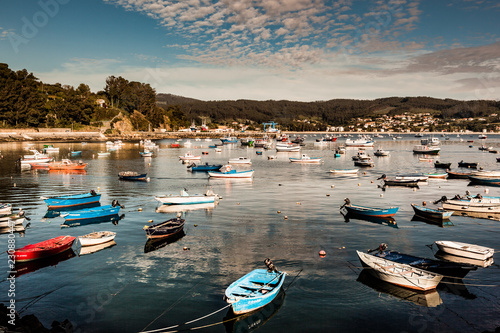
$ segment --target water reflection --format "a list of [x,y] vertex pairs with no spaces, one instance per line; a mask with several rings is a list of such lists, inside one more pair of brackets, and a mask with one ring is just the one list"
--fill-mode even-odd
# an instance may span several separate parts
[[474,259],[457,256],[443,252],[443,251],[439,250],[433,255],[437,258],[441,260],[462,263],[475,265],[481,267],[486,267],[491,266],[494,262],[493,256],[485,260]]
[[61,262],[72,258],[76,256],[75,252],[70,248],[63,252],[56,255],[41,259],[25,262],[20,263],[16,263],[15,268],[15,272],[16,277],[50,266],[55,266]]
[[185,236],[185,232],[181,230],[181,232],[173,236],[164,238],[155,238],[157,239],[152,238],[148,239],[144,247],[144,253],[148,253],[157,250],[175,242]]
[[90,218],[82,219],[78,220],[66,221],[62,224],[61,223],[61,228],[68,227],[74,227],[84,225],[103,223],[107,222],[111,222],[115,225],[118,225],[119,220],[123,219],[125,216],[125,214],[120,215],[116,214],[113,215],[94,218]]
[[443,303],[439,295],[439,294],[435,289],[431,291],[425,292],[403,288],[376,278],[370,275],[367,270],[363,270],[358,277],[357,281],[365,285],[370,287],[376,291],[384,293],[413,303],[420,306],[429,307],[435,307]]
[[389,226],[394,228],[398,228],[397,224],[394,218],[390,217],[376,217],[360,215],[348,213],[344,214],[340,213],[344,218],[344,222],[348,223],[352,219],[357,220],[361,220],[384,225]]
[[179,205],[162,205],[156,208],[156,212],[159,213],[171,213],[184,212],[188,211],[205,209],[208,212],[210,212],[216,207],[217,203],[205,203],[201,204]]
[[91,246],[84,246],[80,247],[78,255],[80,256],[88,254],[91,254],[102,250],[108,248],[112,247],[116,245],[116,241],[112,240],[111,241],[104,243]]
[[231,307],[223,320],[223,322],[227,332],[250,332],[258,329],[261,327],[275,315],[284,303],[285,293],[282,288],[273,301],[264,307],[256,311],[238,316],[234,314]]
[[415,214],[412,218],[411,221],[418,221],[433,225],[435,225],[441,227],[447,227],[454,226],[454,225],[451,221],[447,220],[444,221],[439,219],[426,218],[419,216]]
[[482,212],[459,211],[458,211],[454,211],[454,215],[458,215],[470,217],[474,218],[487,219],[496,221],[500,221],[500,213]]
[[29,223],[28,223],[26,227],[26,228],[22,225],[17,225],[12,228],[10,227],[4,227],[0,228],[0,234],[8,234],[12,232],[17,233],[19,233],[20,238],[25,236],[25,230],[26,230]]

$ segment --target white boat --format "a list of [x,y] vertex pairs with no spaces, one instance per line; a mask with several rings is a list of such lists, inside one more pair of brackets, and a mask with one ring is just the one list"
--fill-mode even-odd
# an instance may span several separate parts
[[233,164],[252,164],[251,159],[250,159],[246,157],[237,157],[239,158],[235,158],[229,159],[228,163]]
[[179,159],[183,161],[196,160],[201,160],[201,155],[196,155],[196,156],[190,151],[188,151],[185,155],[181,156],[179,156]]
[[389,156],[389,152],[384,150],[380,148],[378,149],[374,152],[375,157],[376,156]]
[[219,199],[219,196],[209,189],[203,194],[196,194],[192,195],[188,194],[187,189],[182,189],[180,195],[154,196],[156,200],[164,205],[185,205],[196,204],[213,203]]
[[116,234],[115,232],[107,231],[96,231],[98,232],[94,232],[81,236],[78,237],[81,246],[91,246],[109,242],[115,239]]
[[279,152],[299,152],[301,148],[301,146],[299,145],[284,143],[277,143],[276,146],[276,151]]
[[474,172],[474,176],[487,177],[496,178],[500,178],[500,171],[492,171],[481,170]]
[[490,257],[492,257],[494,253],[494,249],[473,244],[470,244],[452,241],[435,241],[435,243],[439,249],[443,252],[454,255],[458,256],[472,259],[485,260]]
[[12,210],[12,205],[7,203],[0,203],[0,215],[6,215],[11,214]]
[[192,146],[192,142],[190,140],[186,140],[183,144],[183,146],[188,148]]
[[153,152],[148,150],[144,150],[143,152],[139,152],[142,157],[151,157],[153,156]]
[[443,208],[453,210],[453,208],[459,208],[463,209],[470,208],[485,208],[491,211],[493,207],[500,209],[500,197],[490,196],[469,196],[459,197],[458,195],[453,198],[444,200],[445,197],[442,198],[443,204]]
[[44,145],[43,152],[46,153],[58,153],[59,151],[59,147],[55,147],[52,145]]
[[371,157],[363,150],[359,150],[356,155],[352,156],[352,160],[355,161],[359,161],[357,160],[369,158]]
[[31,154],[25,155],[23,156],[23,160],[40,159],[47,158],[51,158],[49,155],[40,153],[38,150],[32,149],[29,151],[33,153]]
[[214,178],[247,178],[247,179],[252,177],[254,173],[254,170],[238,171],[232,169],[231,165],[226,165],[221,168],[220,171],[209,171],[208,173],[209,177]]
[[431,290],[435,289],[443,277],[443,275],[423,270],[404,264],[399,263],[358,251],[356,251],[361,263],[365,268],[369,268],[368,272],[374,276],[386,282],[407,288],[423,291]]
[[436,146],[420,145],[415,145],[413,148],[413,153],[418,154],[428,154],[435,155],[439,154],[441,148]]
[[12,226],[22,225],[25,219],[26,218],[23,210],[19,208],[19,212],[17,213],[4,214],[0,216],[0,228],[6,228]]
[[427,181],[429,177],[427,175],[421,174],[413,174],[409,173],[411,174],[397,174],[395,177],[396,180],[410,180],[420,182],[425,182]]
[[346,139],[345,145],[349,147],[373,147],[374,143],[374,141],[370,139],[360,138],[362,139],[354,139],[356,140],[350,139]]
[[478,137],[478,139],[487,139],[487,135],[485,134],[479,134]]
[[331,173],[340,174],[358,174],[356,173],[360,170],[358,169],[331,169],[330,171]]
[[473,265],[481,267],[487,267],[491,266],[494,262],[494,258],[490,257],[484,260],[474,259],[457,256],[441,251],[437,251],[439,252],[435,253],[435,257],[441,260],[446,261],[455,262]]
[[289,158],[290,162],[299,163],[320,163],[322,162],[322,158],[320,157],[310,157],[306,154],[301,154],[303,155],[299,158],[295,158],[291,157]]

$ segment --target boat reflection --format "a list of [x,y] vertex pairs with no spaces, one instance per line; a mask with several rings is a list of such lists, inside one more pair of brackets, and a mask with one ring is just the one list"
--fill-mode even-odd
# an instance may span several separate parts
[[49,175],[54,175],[61,174],[65,175],[72,174],[78,174],[83,175],[87,173],[87,171],[83,169],[79,170],[80,169],[77,169],[73,170],[48,170]]
[[51,210],[47,210],[43,218],[54,218],[60,216],[60,213],[64,211],[73,211],[77,210],[90,208],[97,207],[101,206],[100,202],[94,202],[96,203],[92,203],[84,205],[74,206],[63,208]]
[[21,237],[24,237],[26,228],[22,225],[17,225],[12,228],[10,227],[4,227],[0,228],[0,234],[8,234],[12,232],[15,233],[19,233],[20,238]]
[[67,221],[62,224],[61,223],[61,228],[68,227],[74,227],[84,225],[103,223],[107,222],[111,222],[115,225],[118,225],[119,220],[123,219],[125,216],[125,214],[120,215],[116,214],[113,215],[94,218],[90,218],[77,220]]
[[437,258],[441,260],[454,262],[470,264],[475,265],[481,267],[486,267],[491,266],[494,262],[493,256],[485,260],[474,259],[457,256],[450,254],[444,252],[439,250],[433,255]]
[[285,296],[285,292],[281,289],[273,301],[259,310],[238,316],[234,314],[231,307],[223,320],[223,322],[227,332],[250,332],[258,329],[273,317],[283,305]]
[[346,223],[350,222],[351,219],[357,220],[361,220],[384,225],[389,226],[394,228],[398,228],[397,224],[394,218],[390,217],[377,217],[367,216],[349,213],[345,214],[341,213],[343,216]]
[[500,221],[500,213],[482,212],[459,211],[454,211],[454,215],[466,216],[468,217],[486,219],[497,221]]
[[207,211],[211,211],[216,207],[217,203],[203,203],[201,204],[179,205],[162,205],[156,208],[156,212],[159,213],[171,213],[184,212],[194,210],[199,210],[204,209]]
[[148,253],[157,250],[175,242],[185,236],[185,232],[181,230],[181,232],[173,236],[164,238],[151,238],[146,241],[144,248],[144,253]]
[[112,247],[116,245],[116,241],[112,240],[111,241],[104,243],[91,246],[84,246],[80,247],[78,255],[80,256],[88,254],[91,254],[102,250],[108,248]]
[[371,276],[367,270],[363,270],[358,277],[357,281],[375,290],[375,291],[384,293],[413,303],[420,306],[429,307],[435,307],[443,303],[439,293],[435,290],[424,292],[401,287],[381,280]]
[[462,297],[466,299],[474,299],[478,297],[474,294],[470,293],[466,286],[461,279],[450,278],[444,277],[441,281],[437,287],[438,290],[442,291]]
[[450,227],[455,225],[449,220],[444,220],[446,221],[435,219],[422,217],[415,214],[412,218],[411,221],[418,221],[433,225],[435,225],[441,227]]
[[76,256],[75,252],[70,248],[69,249],[60,253],[56,255],[45,258],[32,261],[24,262],[15,264],[15,276],[18,277],[25,274],[50,266],[55,266],[59,263],[63,261],[67,260]]

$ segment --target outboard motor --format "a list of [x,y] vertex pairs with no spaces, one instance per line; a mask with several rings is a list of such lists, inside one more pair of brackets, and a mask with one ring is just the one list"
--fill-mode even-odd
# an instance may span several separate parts
[[112,201],[112,205],[113,207],[120,206],[122,208],[126,208],[117,201],[119,200],[114,200]]
[[377,180],[384,179],[385,179],[388,177],[384,174],[383,174],[378,178],[377,179]]
[[264,261],[264,262],[267,267],[269,272],[272,272],[279,273],[279,272],[274,265],[272,261],[268,258],[267,257]]
[[95,192],[96,191],[92,189],[90,192],[90,193],[92,196],[96,196],[98,194]]
[[344,203],[340,208],[342,209],[344,206],[349,205],[351,204],[350,199],[346,198],[344,199]]
[[388,247],[389,246],[385,243],[382,243],[380,244],[378,249],[379,253],[383,253]]
[[446,196],[442,196],[439,200],[432,202],[435,204],[437,204],[441,202],[445,202],[447,201],[447,197]]

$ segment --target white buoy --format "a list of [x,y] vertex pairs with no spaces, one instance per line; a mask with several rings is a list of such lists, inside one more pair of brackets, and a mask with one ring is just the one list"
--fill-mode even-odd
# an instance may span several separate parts
[[334,187],[335,189],[335,185],[331,185],[332,190]]
[[486,188],[485,191],[485,193],[489,193],[489,189]]

